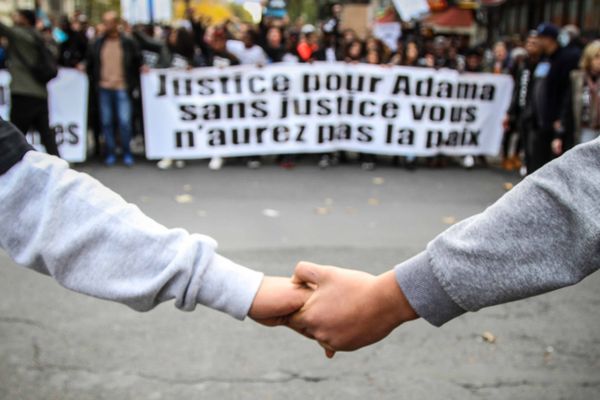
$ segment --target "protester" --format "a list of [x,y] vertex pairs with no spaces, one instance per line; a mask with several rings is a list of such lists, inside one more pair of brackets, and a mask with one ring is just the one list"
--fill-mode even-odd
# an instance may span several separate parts
[[316,29],[313,25],[307,24],[302,27],[300,40],[297,47],[297,52],[301,62],[309,62],[314,60],[314,54],[319,50],[318,41],[318,37]]
[[331,29],[326,25],[324,28],[322,39],[322,42],[315,54],[314,58],[318,61],[335,62],[343,60],[343,55],[341,54],[341,50],[338,44],[338,39],[339,35],[334,31],[325,30],[325,29]]
[[0,22],[0,36],[6,37],[9,43],[8,52],[8,70],[11,75],[11,104],[10,119],[18,127],[21,132],[26,133],[32,128],[39,132],[43,146],[48,154],[59,156],[59,152],[54,132],[50,128],[49,122],[48,93],[46,85],[52,76],[41,76],[39,71],[45,75],[55,66],[50,54],[45,56],[43,47],[44,39],[35,28],[37,20],[34,11],[22,9],[17,11],[13,17],[13,26],[10,27]]
[[[530,131],[528,135],[528,152],[531,157],[527,172],[532,173],[553,159],[552,140],[561,136],[563,145],[562,151],[570,148],[573,144],[572,132],[565,131],[565,126],[560,122],[566,106],[565,100],[568,96],[569,79],[571,71],[576,68],[579,60],[579,54],[561,47],[558,42],[559,29],[551,24],[541,24],[538,28],[538,35],[541,47],[545,57],[536,67],[532,102],[534,107],[533,112],[536,124]],[[558,149],[554,149],[555,153],[559,153]]]
[[[207,66],[223,68],[240,64],[240,60],[227,49],[227,32],[223,26],[213,26],[206,29],[204,39],[207,45],[205,57]],[[220,170],[225,162],[222,156],[214,156],[209,163],[209,168],[212,170]]]
[[[571,73],[571,78],[570,95],[568,96],[567,117],[567,124],[573,124],[574,140],[576,144],[589,142],[600,136],[600,40],[596,40],[587,45],[584,50],[580,65],[581,70],[576,70]],[[562,138],[558,138],[553,146],[563,149]]]
[[[533,86],[536,79],[535,74],[538,64],[542,56],[541,48],[539,42],[537,31],[531,31],[525,42],[526,57],[520,62],[515,64],[514,79],[515,85],[511,102],[507,118],[507,124],[509,125],[519,133],[521,146],[525,149],[525,165],[526,171],[533,169],[532,163],[533,157],[531,153],[532,147],[528,145],[532,131],[537,128],[537,121],[534,114],[534,107]],[[520,163],[516,154],[509,167],[517,168]]]
[[268,63],[277,63],[282,62],[284,57],[286,53],[286,47],[283,38],[283,34],[281,28],[277,27],[270,27],[267,32],[266,37],[265,51],[268,59]]
[[257,44],[258,34],[252,26],[245,25],[241,35],[241,40],[227,40],[227,49],[231,54],[235,55],[240,62],[241,65],[250,65],[263,66],[268,63],[268,58],[266,52]]
[[[100,118],[103,137],[105,141],[105,165],[112,166],[116,163],[116,144],[114,120],[117,119],[120,136],[120,142],[123,153],[123,161],[126,166],[133,166],[134,160],[130,148],[132,133],[131,117],[132,113],[132,104],[131,91],[136,87],[141,70],[142,64],[141,54],[137,45],[131,38],[119,31],[119,18],[115,12],[109,11],[104,14],[103,19],[105,33],[92,44],[90,53],[87,62],[87,68],[92,84],[98,88]],[[116,117],[112,111],[116,110]]]
[[88,40],[83,31],[77,31],[72,27],[76,24],[72,23],[67,16],[62,16],[60,20],[61,21],[60,26],[61,31],[66,35],[65,40],[59,45],[59,56],[58,61],[60,65],[65,67],[74,68],[79,64],[84,61],[87,54]]

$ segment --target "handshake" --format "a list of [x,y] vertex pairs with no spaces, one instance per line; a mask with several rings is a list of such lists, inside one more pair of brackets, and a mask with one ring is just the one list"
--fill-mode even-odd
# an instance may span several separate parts
[[400,289],[393,270],[378,276],[363,272],[305,262],[301,262],[296,266],[293,278],[265,277],[254,300],[248,315],[257,322],[267,326],[284,325],[311,339],[316,340],[324,349],[327,357],[332,358],[336,351],[351,351],[377,342],[383,339],[402,323],[419,318]]

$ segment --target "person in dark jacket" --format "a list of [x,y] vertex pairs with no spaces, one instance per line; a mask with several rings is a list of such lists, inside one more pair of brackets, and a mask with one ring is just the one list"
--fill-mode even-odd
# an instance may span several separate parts
[[105,164],[110,167],[116,163],[114,124],[113,110],[116,110],[122,148],[124,165],[132,166],[134,162],[129,145],[132,133],[131,117],[132,113],[132,102],[131,93],[137,87],[142,63],[141,53],[135,41],[119,31],[119,18],[115,12],[109,11],[104,14],[103,21],[106,30],[105,34],[97,39],[92,45],[88,56],[87,67],[91,82],[98,90],[101,127],[105,142],[105,149],[106,153]]
[[531,169],[532,154],[530,154],[531,146],[527,146],[528,140],[528,135],[531,133],[534,122],[533,113],[532,88],[534,80],[534,73],[541,58],[541,49],[536,31],[532,31],[528,36],[525,45],[527,56],[522,62],[515,65],[514,76],[515,83],[511,105],[508,112],[508,119],[507,124],[513,127],[519,133],[520,141],[525,150],[525,161],[526,169]]
[[58,58],[59,65],[71,68],[75,68],[80,63],[85,60],[87,53],[88,40],[84,32],[74,30],[67,16],[62,16],[60,22],[60,29],[66,36],[66,40],[59,44],[59,60]]
[[43,43],[44,39],[35,29],[36,19],[34,11],[30,10],[19,10],[14,15],[12,28],[0,22],[0,36],[5,36],[9,40],[8,55],[8,69],[11,75],[11,106],[10,119],[22,133],[27,133],[30,128],[34,128],[39,132],[42,143],[48,154],[59,156],[59,152],[55,134],[51,131],[49,123],[48,94],[46,84],[41,82],[35,77],[31,67],[40,61],[41,55],[39,48],[39,43]]
[[546,58],[537,65],[534,75],[534,81],[532,103],[533,109],[531,130],[528,134],[528,142],[530,159],[527,171],[529,175],[553,159],[554,155],[552,151],[552,140],[557,137],[562,137],[564,150],[573,146],[572,133],[567,132],[561,122],[561,118],[567,105],[569,90],[570,72],[576,68],[581,54],[570,49],[561,48],[558,42],[559,29],[551,24],[541,24],[537,30],[541,47]]

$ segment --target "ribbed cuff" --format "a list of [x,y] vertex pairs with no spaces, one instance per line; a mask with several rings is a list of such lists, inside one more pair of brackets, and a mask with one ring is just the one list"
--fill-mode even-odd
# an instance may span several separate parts
[[198,295],[198,303],[202,304],[206,306],[226,313],[237,319],[242,320],[247,316],[254,299],[262,282],[263,274],[239,265],[228,259],[215,253],[203,276],[202,287]]
[[427,252],[423,252],[395,267],[396,279],[405,296],[417,314],[433,325],[439,327],[450,320],[459,316],[466,312],[452,300],[442,287],[434,274]]

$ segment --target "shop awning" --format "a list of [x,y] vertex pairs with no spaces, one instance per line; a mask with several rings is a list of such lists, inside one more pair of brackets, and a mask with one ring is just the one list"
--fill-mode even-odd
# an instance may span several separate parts
[[452,7],[444,11],[432,14],[423,21],[423,25],[432,28],[435,32],[446,33],[471,34],[475,28],[475,23],[473,13],[474,11]]

